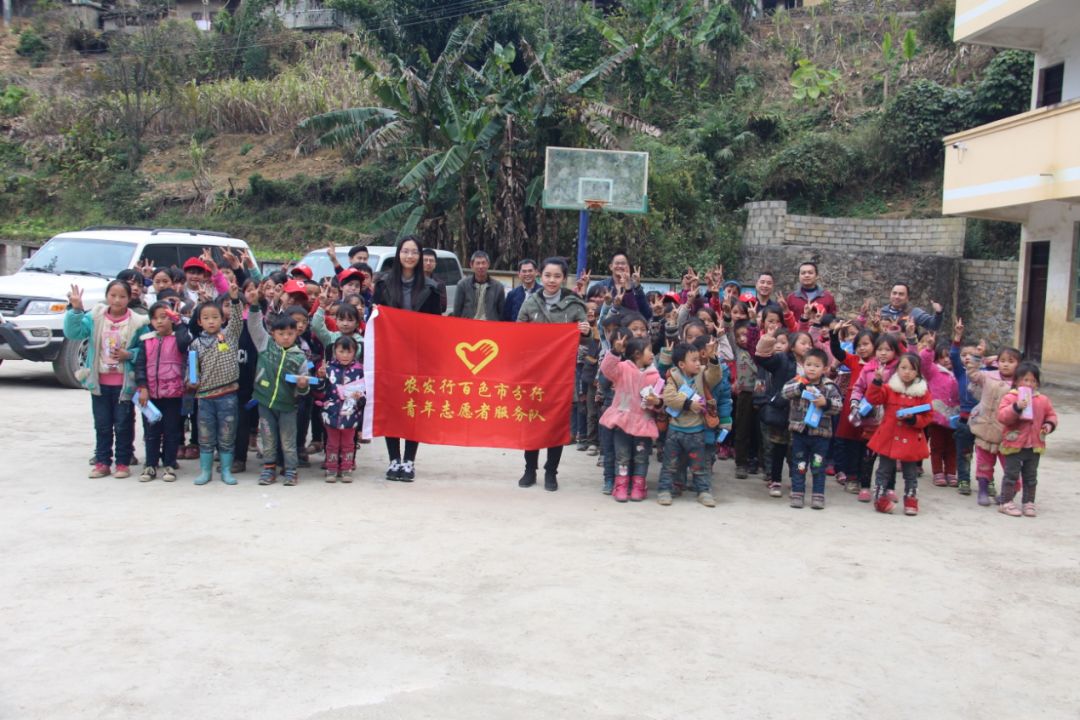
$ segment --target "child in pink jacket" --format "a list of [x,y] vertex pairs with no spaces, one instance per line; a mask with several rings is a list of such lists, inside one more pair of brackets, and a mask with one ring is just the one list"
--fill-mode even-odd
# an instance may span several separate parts
[[[949,344],[939,345],[935,348],[931,345],[920,350],[920,357],[933,399],[933,411],[932,422],[927,428],[930,444],[933,485],[958,487],[956,444],[950,418],[959,414],[959,386],[952,369]],[[932,344],[933,333],[928,336]]]
[[658,436],[658,431],[650,409],[660,407],[662,403],[661,391],[655,389],[660,381],[660,374],[653,365],[653,353],[648,338],[631,338],[619,337],[613,342],[612,351],[606,354],[600,366],[600,372],[613,383],[614,397],[611,405],[600,418],[600,424],[612,430],[617,472],[612,497],[619,502],[644,500],[647,496],[646,477],[653,442]]
[[[1045,448],[1045,437],[1057,428],[1058,418],[1048,397],[1040,393],[1040,369],[1034,362],[1021,362],[1014,373],[1013,388],[1001,398],[996,417],[1004,429],[1000,451],[1005,457],[1005,468],[1001,494],[997,497],[1000,513],[1011,516],[1037,517],[1035,499],[1039,459]],[[1022,512],[1013,501],[1018,477],[1022,477]]]

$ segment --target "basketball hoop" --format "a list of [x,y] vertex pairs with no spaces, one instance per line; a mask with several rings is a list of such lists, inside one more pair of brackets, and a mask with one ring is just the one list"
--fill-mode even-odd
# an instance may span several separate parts
[[586,209],[590,211],[598,211],[603,209],[609,202],[609,201],[594,199],[587,199],[583,201]]

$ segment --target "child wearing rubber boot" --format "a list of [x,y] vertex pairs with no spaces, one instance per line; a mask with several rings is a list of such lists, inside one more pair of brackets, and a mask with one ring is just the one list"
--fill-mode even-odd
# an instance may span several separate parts
[[[832,416],[838,415],[843,407],[843,397],[834,383],[824,376],[829,363],[828,355],[822,349],[814,348],[807,351],[804,356],[802,373],[784,385],[781,395],[789,401],[789,428],[791,435],[792,460],[794,467],[791,476],[790,506],[797,509],[804,507],[805,482],[807,470],[812,474],[811,508],[820,510],[825,508],[825,487],[826,483],[825,460],[832,437],[833,427]],[[810,421],[810,406],[816,407],[820,412],[816,423]],[[807,392],[815,397],[813,401],[805,396]]]
[[[882,419],[868,445],[869,449],[880,456],[876,480],[874,507],[880,513],[890,513],[895,505],[887,493],[888,482],[893,479],[899,462],[905,483],[904,508],[905,515],[918,515],[917,485],[918,481],[918,464],[930,455],[925,430],[932,420],[931,404],[932,396],[922,375],[920,357],[912,353],[903,353],[897,363],[895,371],[886,383],[884,379],[885,369],[879,364],[874,371],[874,379],[867,391],[866,398],[870,403],[883,408]],[[907,411],[903,416],[897,414],[901,411]],[[909,412],[917,409],[921,411],[914,413]]]
[[[1039,460],[1045,449],[1045,437],[1057,428],[1058,418],[1049,398],[1039,391],[1041,381],[1039,366],[1032,362],[1021,362],[1017,368],[1014,377],[1013,389],[1002,398],[998,412],[998,418],[1005,430],[1001,446],[1005,459],[1005,469],[1001,494],[997,499],[1000,513],[1011,516],[1037,517],[1035,501]],[[1022,477],[1022,510],[1013,503],[1017,490],[1017,480]]]
[[[672,504],[673,477],[681,464],[686,467],[700,503],[707,507],[715,507],[716,503],[711,491],[711,483],[704,445],[707,407],[705,399],[708,394],[705,385],[715,386],[720,378],[719,366],[710,363],[703,371],[699,351],[692,345],[686,342],[677,344],[672,353],[672,360],[676,367],[669,370],[663,393],[664,404],[672,418],[669,423],[658,487],[658,504],[667,506]],[[710,412],[716,413],[715,405]]]
[[1000,464],[1004,469],[1005,457],[1000,453],[1004,429],[998,419],[998,410],[1002,399],[1011,389],[1016,368],[1022,360],[1022,354],[1016,348],[1003,348],[997,356],[997,369],[983,368],[983,358],[977,355],[969,357],[967,369],[968,390],[980,400],[970,414],[968,426],[975,439],[976,478],[978,485],[977,503],[982,506],[990,506],[997,492],[994,482],[995,465]]
[[239,382],[239,342],[243,324],[238,286],[233,282],[229,288],[232,321],[226,324],[223,307],[215,301],[202,302],[195,310],[194,315],[202,331],[192,342],[190,349],[197,355],[197,383],[193,386],[197,403],[197,418],[199,441],[200,474],[193,482],[197,485],[206,485],[212,478],[214,453],[216,448],[219,456],[222,482],[229,485],[237,485],[237,480],[231,473],[239,414],[238,398]]
[[261,308],[254,291],[245,298],[250,305],[247,321],[248,329],[259,355],[257,363],[253,397],[258,403],[260,418],[259,430],[263,446],[264,464],[259,477],[260,486],[276,483],[276,457],[280,446],[283,461],[284,485],[293,486],[298,483],[297,412],[297,397],[309,393],[309,378],[306,374],[307,357],[296,344],[299,333],[296,320],[288,314],[276,315],[271,319],[268,332],[263,323]]
[[664,403],[661,397],[654,389],[661,379],[659,373],[653,365],[653,353],[648,339],[619,337],[614,341],[611,352],[606,354],[600,366],[600,372],[612,382],[615,392],[613,402],[600,419],[601,424],[613,432],[613,448],[615,453],[616,471],[612,496],[617,502],[642,501],[647,497],[646,476],[653,442],[658,436],[656,424],[650,413],[650,409],[659,407]]

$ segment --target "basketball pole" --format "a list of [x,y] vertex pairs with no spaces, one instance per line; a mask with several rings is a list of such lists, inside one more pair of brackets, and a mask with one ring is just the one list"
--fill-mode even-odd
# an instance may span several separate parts
[[577,254],[577,277],[579,278],[584,274],[587,269],[588,245],[589,210],[584,209],[579,211],[578,251]]

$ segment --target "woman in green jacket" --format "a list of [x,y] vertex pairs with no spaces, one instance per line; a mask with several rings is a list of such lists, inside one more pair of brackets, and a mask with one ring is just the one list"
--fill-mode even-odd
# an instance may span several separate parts
[[[540,291],[529,295],[522,305],[517,318],[518,322],[577,323],[582,336],[590,332],[590,326],[586,318],[586,307],[584,301],[574,292],[564,287],[569,267],[564,259],[553,257],[545,260],[542,265]],[[554,492],[558,489],[557,474],[563,450],[561,446],[547,448],[544,483],[545,490]],[[525,472],[519,481],[519,487],[527,488],[536,484],[540,449],[525,451]],[[569,424],[569,413],[571,408],[567,407],[565,421]]]

